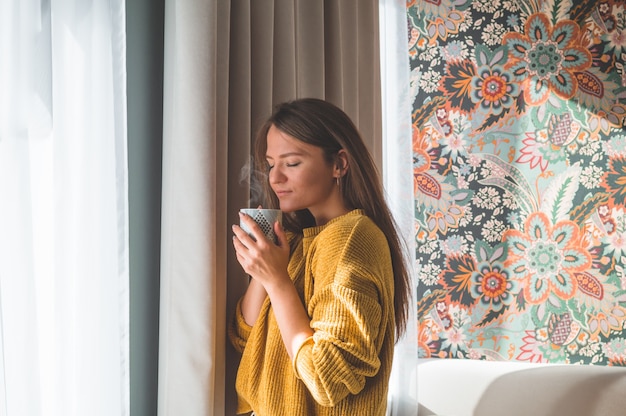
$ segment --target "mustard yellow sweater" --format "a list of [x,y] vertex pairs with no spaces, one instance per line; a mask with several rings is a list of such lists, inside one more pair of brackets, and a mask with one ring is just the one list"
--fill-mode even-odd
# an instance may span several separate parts
[[238,414],[255,411],[258,416],[299,416],[320,415],[381,416],[385,414],[394,343],[393,275],[388,244],[383,233],[361,210],[355,210],[322,226],[305,229],[303,239],[292,255],[288,269],[310,318],[314,334],[298,351],[292,364],[286,351],[269,300],[265,300],[259,317],[252,328],[243,321],[239,303],[230,334],[233,345],[243,354],[235,383],[239,399]]

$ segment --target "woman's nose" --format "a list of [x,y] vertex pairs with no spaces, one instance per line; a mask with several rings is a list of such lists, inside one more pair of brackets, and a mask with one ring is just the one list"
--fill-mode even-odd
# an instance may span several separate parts
[[269,181],[271,184],[276,183],[280,183],[284,181],[285,177],[284,175],[278,166],[276,166],[270,170],[269,175]]

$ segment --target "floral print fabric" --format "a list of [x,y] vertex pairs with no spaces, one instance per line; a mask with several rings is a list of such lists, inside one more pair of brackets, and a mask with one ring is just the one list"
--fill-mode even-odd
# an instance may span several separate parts
[[460,358],[616,365],[626,365],[626,133],[623,125],[626,114],[626,5],[624,1],[512,0],[433,0],[407,2],[413,109],[413,160],[419,327],[418,338],[420,357]]

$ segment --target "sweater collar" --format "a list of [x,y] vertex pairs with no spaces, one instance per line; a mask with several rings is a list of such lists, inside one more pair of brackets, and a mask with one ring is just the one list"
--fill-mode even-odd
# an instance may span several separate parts
[[334,223],[339,222],[346,218],[359,215],[365,215],[364,209],[355,209],[345,214],[332,219],[325,224],[320,226],[316,226],[303,229],[303,233],[304,239],[310,239],[315,237],[322,231],[330,225]]

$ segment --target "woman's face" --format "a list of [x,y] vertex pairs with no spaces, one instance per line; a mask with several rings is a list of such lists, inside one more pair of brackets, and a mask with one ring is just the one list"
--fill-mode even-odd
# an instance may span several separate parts
[[296,139],[279,130],[275,126],[271,126],[267,135],[267,146],[266,157],[269,168],[269,182],[280,203],[280,210],[287,212],[291,212],[307,208],[315,218],[317,225],[325,224],[328,220],[347,212],[336,182],[339,169],[325,160],[322,149]]

